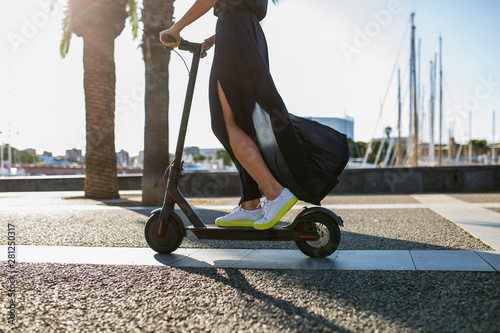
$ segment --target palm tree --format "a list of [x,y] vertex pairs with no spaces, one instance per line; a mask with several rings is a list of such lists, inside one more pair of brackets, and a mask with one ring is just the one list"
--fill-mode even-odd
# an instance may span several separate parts
[[84,39],[84,53],[83,57],[84,71],[84,84],[86,108],[86,175],[84,187],[86,197],[98,199],[119,197],[116,161],[114,126],[115,98],[115,84],[114,39],[123,31],[125,19],[130,15],[135,34],[137,34],[136,9],[134,0],[69,0],[65,18],[63,22],[63,37],[60,48],[61,56],[65,56],[69,49],[69,43],[72,33]]
[[159,32],[172,25],[173,13],[173,0],[143,0],[142,19],[144,29],[142,46],[145,64],[145,137],[144,166],[142,182],[142,201],[144,205],[161,205],[163,200],[164,192],[162,177],[165,169],[169,162],[168,137],[168,107],[169,103],[168,68],[170,57],[170,52],[157,44]]

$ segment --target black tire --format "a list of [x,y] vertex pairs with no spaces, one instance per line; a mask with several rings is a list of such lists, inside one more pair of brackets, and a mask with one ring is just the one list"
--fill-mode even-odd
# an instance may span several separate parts
[[306,255],[315,258],[324,258],[334,253],[340,244],[341,236],[339,225],[337,223],[332,217],[324,213],[318,212],[313,212],[301,218],[303,219],[297,227],[302,230],[307,227],[315,227],[321,238],[317,241],[296,241],[296,244],[300,251]]
[[145,237],[148,244],[155,252],[166,254],[174,251],[181,245],[183,238],[183,234],[180,225],[183,225],[182,220],[176,213],[172,213],[166,225],[165,237],[161,237],[158,235],[159,223],[159,212],[151,215],[146,224],[145,229]]

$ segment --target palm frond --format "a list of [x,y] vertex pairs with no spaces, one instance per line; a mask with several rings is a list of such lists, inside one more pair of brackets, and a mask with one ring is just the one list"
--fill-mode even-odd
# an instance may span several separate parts
[[[71,38],[73,33],[73,23],[71,11],[70,7],[68,2],[64,10],[64,17],[62,21],[62,36],[59,48],[62,59],[66,56],[69,50]],[[139,29],[138,22],[139,22],[137,8],[137,4],[135,0],[127,0],[127,12],[132,28],[132,32],[134,39],[137,38]],[[52,0],[51,6],[52,7],[57,0]]]
[[64,10],[64,17],[62,21],[62,32],[63,32],[61,41],[59,47],[61,57],[64,58],[67,54],[69,50],[70,42],[72,36],[73,30],[73,23],[71,15],[71,11],[68,4]]
[[137,4],[135,0],[128,0],[127,7],[127,11],[128,17],[132,26],[132,30],[133,38],[137,38],[138,34],[139,27],[138,25],[139,23],[137,7]]

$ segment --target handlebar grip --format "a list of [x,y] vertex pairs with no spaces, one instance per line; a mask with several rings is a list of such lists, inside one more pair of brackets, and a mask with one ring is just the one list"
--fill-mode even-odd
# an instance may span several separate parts
[[164,42],[171,43],[176,42],[175,38],[169,35],[164,34],[163,36],[162,34],[162,41]]
[[[181,38],[180,44],[179,45],[179,49],[191,52],[197,52],[197,53],[201,51],[201,44],[193,43],[188,41]],[[168,43],[172,43],[176,42],[175,38],[169,35],[163,33],[162,37],[162,41]],[[206,56],[206,52],[204,50],[201,55],[201,57],[202,57]]]
[[[180,50],[183,50],[192,51],[190,47],[191,43],[181,38],[179,46],[178,46]],[[174,43],[176,42],[175,38],[169,35],[164,34],[163,36],[162,34],[162,41],[165,42],[170,43]]]

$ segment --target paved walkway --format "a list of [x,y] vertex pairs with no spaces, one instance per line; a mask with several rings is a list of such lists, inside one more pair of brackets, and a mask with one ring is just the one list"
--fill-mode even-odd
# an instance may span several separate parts
[[[297,250],[241,249],[201,249],[181,248],[169,255],[160,255],[148,248],[44,246],[18,245],[16,250],[18,262],[45,262],[58,263],[123,265],[165,265],[175,267],[210,267],[304,269],[361,270],[478,271],[500,271],[500,255],[498,251],[422,250],[339,250],[328,258],[319,260],[308,258]],[[411,196],[420,203],[343,204],[328,204],[323,206],[330,209],[378,209],[427,208],[455,223],[496,250],[500,249],[500,214],[486,208],[500,208],[500,203],[470,203],[442,194],[416,195]],[[124,208],[110,206],[62,205],[60,206],[47,206],[43,209],[56,210],[60,209],[89,210],[120,210]],[[229,210],[233,206],[223,205],[197,205],[197,209],[220,210]],[[7,260],[7,246],[3,245],[0,249],[0,261]],[[1,207],[2,211],[20,208],[15,206]],[[128,211],[145,207],[127,207]]]
[[[318,260],[302,255],[293,242],[197,240],[190,232],[178,250],[168,255],[157,254],[147,246],[144,236],[144,226],[152,208],[140,206],[140,193],[126,191],[120,200],[89,200],[83,198],[83,193],[65,192],[0,193],[0,219],[4,227],[0,239],[0,259],[6,268],[0,275],[0,284],[9,289],[0,305],[0,332],[110,332],[186,332],[197,331],[230,332],[498,332],[500,316],[500,246],[498,236],[500,232],[500,194],[400,195],[347,195],[326,197],[323,203],[345,219],[340,248],[328,258]],[[209,222],[233,208],[236,198],[198,198],[189,200],[201,218]],[[9,251],[7,241],[8,229],[15,229],[15,265],[5,265]],[[299,203],[282,220],[290,222],[305,203]],[[15,314],[15,323],[8,322],[8,315]]]

